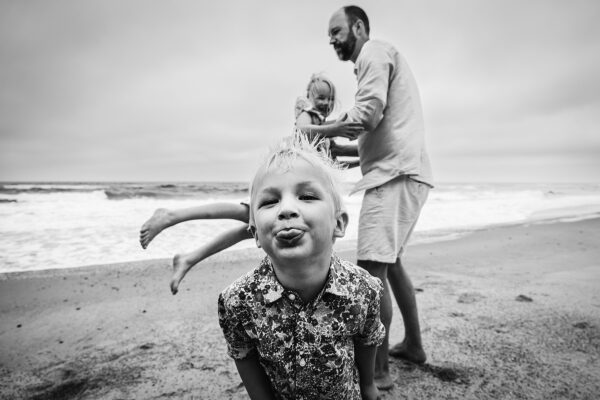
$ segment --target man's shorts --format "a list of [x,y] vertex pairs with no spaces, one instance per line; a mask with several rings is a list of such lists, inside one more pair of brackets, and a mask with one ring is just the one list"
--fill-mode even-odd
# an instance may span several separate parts
[[358,260],[367,260],[385,263],[395,263],[402,253],[415,226],[422,208],[428,196],[429,186],[405,176],[400,176],[380,186],[366,190],[362,203],[359,219],[357,254]]

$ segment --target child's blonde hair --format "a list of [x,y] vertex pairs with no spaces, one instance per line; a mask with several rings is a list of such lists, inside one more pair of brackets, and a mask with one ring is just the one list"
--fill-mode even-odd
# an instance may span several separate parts
[[292,169],[294,161],[300,158],[304,160],[314,167],[321,171],[326,179],[336,212],[343,211],[344,206],[340,192],[340,172],[343,168],[334,160],[329,155],[322,144],[323,139],[310,139],[298,129],[295,129],[293,135],[285,138],[280,141],[271,149],[258,169],[252,181],[249,189],[250,195],[250,225],[253,225],[253,217],[252,204],[255,196],[254,189],[255,183],[257,178],[261,172],[267,172],[271,170],[288,171]]

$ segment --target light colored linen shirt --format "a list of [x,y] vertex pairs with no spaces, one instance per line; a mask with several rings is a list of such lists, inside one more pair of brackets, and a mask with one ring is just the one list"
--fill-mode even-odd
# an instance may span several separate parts
[[352,192],[377,187],[401,175],[408,175],[413,179],[433,186],[431,167],[425,144],[425,129],[419,91],[412,73],[406,61],[396,49],[388,43],[377,40],[368,40],[363,46],[355,63],[355,72],[358,82],[354,107],[347,113],[350,120],[361,122],[367,131],[358,137],[358,150],[363,178],[355,185]]

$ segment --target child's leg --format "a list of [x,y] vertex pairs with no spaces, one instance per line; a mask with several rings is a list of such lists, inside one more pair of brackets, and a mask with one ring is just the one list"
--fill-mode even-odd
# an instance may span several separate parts
[[234,219],[247,223],[249,218],[248,209],[246,205],[238,203],[214,203],[201,206],[173,210],[160,208],[155,211],[152,217],[141,226],[139,239],[141,246],[145,249],[155,236],[165,229],[181,222],[198,219],[219,219],[223,218]]
[[252,238],[252,236],[248,231],[248,225],[243,226],[229,230],[215,237],[212,241],[189,253],[185,254],[176,254],[173,260],[173,273],[170,284],[171,291],[175,295],[178,291],[178,287],[181,281],[190,269],[198,263],[208,257],[214,254],[232,246],[237,243],[243,240]]

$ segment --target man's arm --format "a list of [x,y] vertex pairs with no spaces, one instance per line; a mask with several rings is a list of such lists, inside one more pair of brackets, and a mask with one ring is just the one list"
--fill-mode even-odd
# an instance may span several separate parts
[[337,156],[348,157],[358,157],[358,148],[357,143],[350,143],[342,144],[331,140],[330,150],[333,157],[339,157]]
[[387,99],[390,77],[393,67],[393,61],[390,55],[383,49],[377,46],[365,46],[362,51],[365,52],[356,63],[358,86],[355,98],[355,105],[347,113],[350,120],[361,123],[367,131],[372,132],[377,126],[383,118],[383,112],[387,104]]
[[253,400],[275,400],[275,399],[270,382],[263,368],[258,361],[258,356],[255,354],[247,357],[241,360],[235,360],[236,367],[249,396]]

